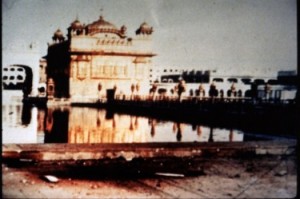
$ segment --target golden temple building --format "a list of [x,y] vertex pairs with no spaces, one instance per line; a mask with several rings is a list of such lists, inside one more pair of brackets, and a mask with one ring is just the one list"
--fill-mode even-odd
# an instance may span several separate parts
[[73,102],[95,102],[101,97],[106,97],[106,89],[114,89],[117,94],[132,94],[132,87],[136,88],[134,92],[141,94],[147,94],[149,91],[149,69],[151,66],[151,58],[156,55],[152,51],[152,38],[153,29],[144,21],[136,31],[133,38],[127,36],[127,29],[124,25],[118,28],[113,24],[105,20],[102,15],[98,20],[86,25],[82,24],[78,19],[72,22],[68,28],[67,39],[59,28],[52,37],[53,41],[48,47],[47,62],[47,94],[49,99],[54,98],[66,98]]

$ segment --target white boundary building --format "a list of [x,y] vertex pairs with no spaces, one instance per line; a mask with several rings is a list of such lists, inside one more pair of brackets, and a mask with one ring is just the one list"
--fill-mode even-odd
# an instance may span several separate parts
[[[13,65],[21,65],[30,67],[32,70],[33,77],[32,78],[32,87],[30,95],[34,97],[38,95],[39,73],[39,64],[40,56],[39,49],[38,45],[33,43],[29,45],[21,44],[21,43],[16,46],[12,47],[8,49],[4,49],[2,52],[2,80],[5,75],[9,75],[4,69],[9,67]],[[15,99],[18,101],[22,100],[23,94],[22,90],[4,90],[2,84],[3,96],[3,103],[7,102],[11,102],[11,100]],[[17,83],[15,82],[10,82],[13,83]]]

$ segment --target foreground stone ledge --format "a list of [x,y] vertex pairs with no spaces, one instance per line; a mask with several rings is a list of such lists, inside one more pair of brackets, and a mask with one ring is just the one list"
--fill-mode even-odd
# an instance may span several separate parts
[[2,144],[2,159],[7,160],[36,161],[83,160],[90,160],[113,159],[124,158],[127,162],[137,158],[147,159],[173,157],[180,158],[193,157],[198,158],[231,157],[235,157],[275,155],[287,155],[294,154],[296,150],[297,142],[296,140],[286,140],[282,141],[267,141],[245,142],[228,142],[224,143],[220,142],[210,143],[143,143],[117,144]]

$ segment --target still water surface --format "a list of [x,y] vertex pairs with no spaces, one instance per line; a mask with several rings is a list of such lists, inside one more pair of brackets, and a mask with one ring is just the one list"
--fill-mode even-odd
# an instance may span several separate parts
[[246,133],[237,129],[227,129],[205,126],[200,124],[199,125],[169,121],[160,121],[154,118],[149,118],[145,117],[114,113],[109,112],[104,109],[87,108],[77,107],[49,107],[46,109],[39,109],[35,107],[29,107],[21,105],[2,105],[2,137],[3,143],[136,143],[159,142],[238,142],[256,139],[263,139],[257,137],[253,138],[251,134]]

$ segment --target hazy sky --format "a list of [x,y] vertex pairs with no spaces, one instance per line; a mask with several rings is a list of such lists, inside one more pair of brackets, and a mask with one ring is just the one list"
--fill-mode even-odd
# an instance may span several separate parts
[[259,71],[268,72],[275,71],[280,69],[297,70],[297,23],[296,0],[108,0],[2,0],[2,31],[3,50],[19,42],[31,43],[37,41],[40,45],[41,57],[47,54],[47,42],[51,42],[54,31],[59,28],[66,34],[70,24],[78,17],[81,22],[87,24],[97,20],[102,12],[105,19],[119,27],[127,25],[127,36],[133,37],[135,31],[144,20],[154,28],[153,38],[154,52],[159,55],[152,60],[155,65],[191,67],[205,69],[223,69],[238,72],[250,73]]

